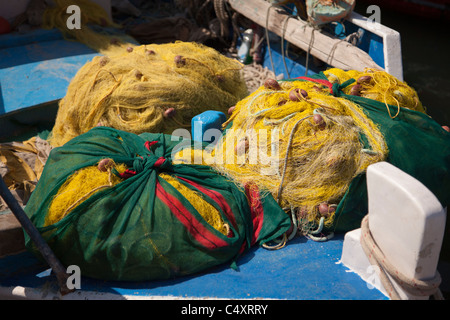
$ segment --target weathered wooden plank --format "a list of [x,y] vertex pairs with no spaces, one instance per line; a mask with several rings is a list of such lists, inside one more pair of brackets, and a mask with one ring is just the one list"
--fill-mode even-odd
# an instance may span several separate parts
[[[308,25],[305,21],[295,18],[286,13],[283,9],[273,6],[270,3],[263,0],[228,0],[231,7],[236,11],[258,24],[281,37],[284,30],[284,38],[294,45],[306,51],[310,50],[310,54],[334,67],[340,68],[346,70],[352,69],[361,71],[368,67],[371,68],[383,69],[377,65],[367,53],[345,41],[326,35]],[[267,20],[267,13],[269,16]]]

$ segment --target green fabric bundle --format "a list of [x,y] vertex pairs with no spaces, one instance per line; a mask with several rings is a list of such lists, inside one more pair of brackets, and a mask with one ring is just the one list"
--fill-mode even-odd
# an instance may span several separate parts
[[[145,133],[138,135],[106,127],[97,127],[52,150],[40,180],[25,209],[31,220],[64,265],[78,265],[83,276],[109,280],[126,280],[137,281],[169,278],[195,273],[226,262],[231,262],[253,245],[268,242],[282,235],[290,226],[290,218],[276,203],[270,195],[262,197],[255,188],[242,190],[208,166],[177,164],[172,164],[170,156],[176,144],[169,135]],[[95,166],[104,158],[112,159],[116,163],[126,164],[129,169],[120,176],[127,178],[117,184],[95,192],[57,222],[46,226],[45,221],[51,203],[66,180],[75,172],[89,166]],[[230,230],[227,235],[222,234],[208,224],[189,201],[175,188],[160,177],[160,173],[169,174],[185,186],[197,192],[202,198],[219,211],[224,222],[228,223]],[[39,255],[30,239],[26,235],[26,246]]]

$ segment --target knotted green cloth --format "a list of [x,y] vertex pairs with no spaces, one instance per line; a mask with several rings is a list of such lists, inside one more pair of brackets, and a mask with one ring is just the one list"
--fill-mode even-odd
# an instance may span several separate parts
[[[239,188],[208,166],[179,164],[172,164],[171,153],[178,141],[171,141],[171,136],[147,133],[138,135],[105,127],[97,127],[73,139],[61,147],[53,149],[46,164],[40,180],[25,209],[26,213],[64,265],[78,265],[83,276],[109,280],[128,280],[137,281],[169,278],[195,273],[226,262],[231,262],[253,245],[262,244],[277,238],[287,231],[290,226],[290,219],[270,195],[261,196],[255,188]],[[44,227],[44,221],[53,198],[67,178],[79,169],[97,165],[99,161],[106,158],[113,159],[115,163],[125,163],[129,169],[121,174],[125,180],[112,187],[96,192],[76,207],[57,223]],[[170,184],[159,176],[160,171],[177,178],[182,184],[195,191],[220,212],[222,218],[231,228],[225,236],[208,224],[187,199]],[[40,256],[26,234],[26,247]]]

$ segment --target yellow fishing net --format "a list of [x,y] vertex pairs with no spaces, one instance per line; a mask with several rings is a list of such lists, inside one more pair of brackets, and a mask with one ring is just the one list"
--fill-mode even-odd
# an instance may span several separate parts
[[255,183],[261,188],[272,194],[282,208],[295,211],[304,228],[315,225],[323,217],[326,226],[331,225],[336,207],[354,177],[365,170],[371,164],[385,159],[388,151],[382,135],[376,126],[363,112],[359,106],[343,98],[338,98],[329,94],[329,89],[313,82],[297,81],[278,81],[272,80],[238,103],[231,117],[225,125],[232,122],[226,133],[213,150],[215,168],[242,186]]
[[214,161],[213,156],[208,150],[201,150],[197,149],[185,148],[175,153],[172,158],[172,164],[186,164],[207,165]]
[[116,166],[112,162],[107,171],[100,171],[97,166],[91,166],[78,170],[69,177],[59,189],[52,202],[49,208],[48,213],[45,218],[45,226],[54,224],[63,218],[78,205],[95,193],[104,189],[109,188],[114,186],[123,180],[119,177],[111,173],[111,169],[114,165],[117,171],[121,173],[125,171],[127,168],[123,163]]
[[355,79],[357,82],[343,89],[344,94],[349,94],[356,95],[375,100],[398,107],[397,113],[390,116],[393,118],[400,112],[400,107],[403,107],[424,113],[427,111],[420,101],[417,92],[405,82],[399,80],[395,77],[384,71],[377,70],[368,68],[363,71],[350,70],[346,71],[337,68],[333,68],[323,72],[331,83],[337,82],[341,84],[350,79]]
[[247,95],[248,91],[240,72],[243,66],[235,60],[226,57],[215,50],[201,44],[182,42],[157,45],[135,45],[133,40],[125,35],[99,28],[97,25],[119,27],[111,21],[102,7],[88,0],[77,1],[76,5],[80,8],[81,18],[81,28],[68,28],[67,24],[71,14],[67,12],[67,8],[74,3],[68,0],[55,0],[55,5],[46,10],[43,21],[45,28],[59,28],[67,39],[79,41],[104,55],[96,57],[81,68],[69,85],[66,96],[60,101],[56,122],[49,140],[52,146],[57,147],[98,125],[108,126],[138,134],[144,132],[161,132],[171,134],[173,130],[182,127],[190,127],[190,122],[192,117],[206,110],[214,110],[226,112],[228,108]]
[[246,85],[240,74],[241,65],[235,60],[228,58],[211,48],[195,43],[177,42],[169,44],[130,46],[118,54],[96,57],[81,68],[69,85],[66,96],[60,101],[56,122],[49,140],[52,146],[59,146],[98,125],[107,126],[138,134],[145,132],[160,132],[170,134],[177,128],[190,127],[192,117],[207,110],[214,110],[227,112],[228,108],[248,94]]

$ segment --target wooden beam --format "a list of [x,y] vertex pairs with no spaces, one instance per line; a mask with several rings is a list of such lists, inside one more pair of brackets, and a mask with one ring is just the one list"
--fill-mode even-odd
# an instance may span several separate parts
[[[284,28],[284,39],[296,46],[306,51],[310,50],[310,54],[332,66],[346,70],[355,70],[362,71],[366,68],[374,68],[382,70],[383,68],[377,65],[367,53],[349,43],[322,33],[318,30],[315,30],[304,21],[291,16],[281,8],[273,6],[268,2],[263,0],[228,0],[231,7],[237,12],[281,37],[282,37]],[[270,16],[266,22],[267,13]]]

